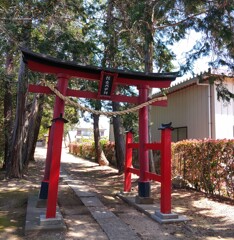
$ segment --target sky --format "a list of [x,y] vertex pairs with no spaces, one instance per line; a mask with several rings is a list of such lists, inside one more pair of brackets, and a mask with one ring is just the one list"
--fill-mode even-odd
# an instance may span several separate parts
[[[191,50],[196,41],[200,39],[202,37],[200,33],[196,33],[193,29],[187,36],[187,38],[180,41],[173,46],[175,47],[172,47],[173,52],[177,55],[176,60],[174,63],[175,66],[178,66],[178,70],[179,69],[179,65],[178,63],[182,64],[184,59],[184,52],[187,51]],[[212,57],[213,56],[207,56],[209,57],[204,57],[201,59],[197,60],[195,64],[194,65],[194,72],[195,74],[199,74],[202,72],[208,71],[209,65],[209,61],[211,61]],[[191,73],[189,73],[181,77],[178,77],[175,82],[172,83],[174,84],[183,81],[189,78],[193,77]]]

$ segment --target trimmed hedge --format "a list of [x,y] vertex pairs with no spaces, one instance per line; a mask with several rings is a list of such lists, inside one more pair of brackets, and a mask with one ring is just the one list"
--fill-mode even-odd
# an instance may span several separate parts
[[[86,142],[82,143],[70,143],[69,146],[69,152],[80,157],[85,159],[94,160],[95,158],[95,147],[94,142]],[[102,146],[102,148],[104,152],[106,157],[110,163],[111,164],[115,166],[116,165],[115,154],[115,144],[112,142],[105,140],[101,140],[100,142]]]
[[[172,174],[173,178],[180,176],[184,181],[188,182],[190,186],[198,190],[211,194],[228,197],[234,199],[234,140],[216,140],[207,139],[203,140],[186,140],[175,143],[172,143]],[[69,152],[83,158],[90,159],[95,159],[94,143],[85,143],[81,144],[69,144]],[[114,142],[103,141],[101,143],[105,154],[110,164],[115,166],[116,164],[114,149]],[[160,161],[157,156],[156,163],[156,168]]]
[[207,139],[203,140],[186,140],[175,143],[172,144],[172,168],[173,176],[180,176],[198,190],[206,191],[206,193],[229,197],[234,199],[234,140],[216,140]]
[[73,154],[78,156],[79,157],[92,160],[93,159],[95,159],[95,150],[94,143],[88,142],[87,143],[77,144],[78,143],[73,143],[69,144],[69,152]]

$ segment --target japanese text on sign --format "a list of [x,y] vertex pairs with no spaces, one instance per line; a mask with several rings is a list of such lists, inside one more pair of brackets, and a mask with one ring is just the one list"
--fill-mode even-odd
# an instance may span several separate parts
[[111,94],[112,87],[113,81],[113,79],[114,77],[110,75],[104,75],[103,78],[101,90],[101,95],[110,96]]

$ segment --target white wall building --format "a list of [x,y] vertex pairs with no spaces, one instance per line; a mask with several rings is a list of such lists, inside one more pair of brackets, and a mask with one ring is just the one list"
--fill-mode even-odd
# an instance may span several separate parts
[[[80,142],[87,139],[92,140],[94,135],[93,132],[93,120],[89,117],[82,117],[84,118],[80,118],[78,123],[75,127],[74,130],[70,131],[69,132],[71,142],[75,141]],[[110,126],[109,120],[108,118],[104,116],[100,116],[99,121],[99,127],[100,137],[108,139],[109,137],[109,124]]]
[[[216,84],[209,84],[207,79],[209,75],[203,74],[202,77],[202,83],[198,82],[200,78],[196,77],[178,84],[169,88],[167,93],[168,103],[168,107],[152,107],[151,115],[152,129],[152,138],[155,142],[160,140],[160,132],[158,129],[162,123],[172,122],[172,126],[175,128],[172,134],[172,141],[178,141],[184,139],[201,139],[205,138],[220,139],[230,139],[234,138],[234,102],[232,98],[229,103],[222,100],[218,101],[217,97]],[[225,85],[230,92],[234,92],[234,78],[225,78]],[[154,96],[161,96],[161,94],[159,93]]]

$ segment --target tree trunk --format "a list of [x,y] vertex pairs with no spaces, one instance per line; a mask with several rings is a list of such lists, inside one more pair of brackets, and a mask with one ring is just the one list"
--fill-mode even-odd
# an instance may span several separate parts
[[10,81],[7,80],[9,79],[11,80],[10,76],[12,72],[13,66],[12,67],[13,57],[11,53],[7,53],[6,62],[6,76],[4,80],[4,128],[5,146],[4,159],[3,168],[6,169],[7,162],[8,160],[10,143],[12,131],[12,91]]
[[20,67],[18,77],[17,97],[16,112],[16,116],[14,125],[12,141],[11,140],[11,145],[9,153],[9,157],[6,168],[6,176],[9,177],[14,177],[18,178],[22,177],[23,171],[23,158],[22,147],[24,142],[25,136],[25,105],[26,101],[27,85],[27,79],[25,76],[26,68],[25,70],[25,65],[22,58],[21,57],[20,63]]
[[31,149],[31,152],[29,154],[29,159],[30,161],[34,161],[35,159],[34,160],[34,155],[36,147],[36,144],[37,142],[40,129],[41,122],[42,118],[44,102],[44,95],[41,95],[39,101],[40,101],[38,109],[38,112],[36,120],[36,124],[34,130],[35,131],[34,134],[33,145]]
[[[103,61],[103,65],[115,68],[117,64],[115,60],[116,52],[118,43],[117,40],[118,39],[117,34],[114,28],[113,27],[114,15],[113,17],[114,6],[114,2],[113,0],[109,0],[107,3],[107,16],[106,21],[107,29],[107,33],[109,41],[106,44],[105,48]],[[123,136],[122,131],[122,127],[121,123],[120,118],[118,115],[117,117],[113,117],[114,136],[115,140],[115,154],[117,163],[117,167],[119,171],[119,174],[123,173],[124,167],[125,145]],[[118,103],[112,102],[112,107],[113,111],[117,111],[119,106]]]
[[93,124],[94,130],[94,134],[95,150],[95,160],[98,164],[100,158],[99,145],[100,135],[99,128],[98,124],[99,126],[99,115],[95,115],[94,113],[93,118],[94,122]]
[[104,166],[109,165],[109,161],[106,158],[101,146],[100,141],[99,123],[99,115],[93,114],[94,124],[93,123],[94,131],[94,135],[95,147],[95,151],[96,161],[99,165]]
[[67,134],[69,142],[70,145],[71,142],[71,137],[69,132],[68,130]]
[[[153,27],[153,23],[151,14],[151,10],[146,4],[145,15],[145,21],[147,22],[147,26],[145,28],[145,45],[144,49],[145,55],[145,71],[146,73],[150,73],[153,72],[153,36],[155,31]],[[149,162],[150,172],[155,172],[155,167],[153,155],[153,151],[151,150],[149,150]],[[148,122],[149,120],[148,127],[149,125],[148,130],[149,142],[152,142],[151,125],[151,117],[150,119],[151,113],[151,106],[149,106],[148,115]],[[152,89],[150,89],[149,93],[149,97],[152,97]]]
[[27,135],[26,140],[26,144],[24,144],[23,149],[23,157],[24,171],[26,171],[28,167],[29,162],[33,160],[34,160],[34,154],[37,140],[39,132],[42,115],[43,109],[43,104],[44,96],[41,94],[37,94],[36,96],[35,94],[33,101],[30,115],[28,116],[29,120]]
[[[122,125],[119,116],[115,116],[117,117],[113,117],[114,139],[115,137],[115,154],[117,163],[117,167],[120,175],[121,174],[122,174],[124,170],[125,151],[125,143],[124,138]],[[113,111],[118,111],[119,107],[119,103],[113,102],[112,101],[112,105]]]
[[[149,41],[150,36],[149,38],[148,36],[148,40],[146,36],[145,47],[145,72],[150,73],[148,72],[153,72],[153,42]],[[151,111],[152,107],[150,106],[148,106],[149,110],[148,111],[148,121],[149,121],[148,125],[148,129],[149,143],[152,142],[151,123]],[[151,150],[149,150],[149,162],[150,172],[155,172],[155,166],[154,162],[153,151]],[[152,89],[150,89],[149,92],[149,98],[153,97],[152,96]]]
[[[155,166],[155,162],[153,152],[153,150],[149,150],[149,164],[150,172],[156,173],[154,172],[156,172]],[[148,121],[148,129],[149,143],[153,142],[152,141],[152,131],[151,124],[152,126],[151,121],[151,112],[152,106],[149,106],[148,115],[149,113],[148,119],[149,123]],[[149,92],[149,98],[153,97],[152,96],[152,89],[150,89]]]

